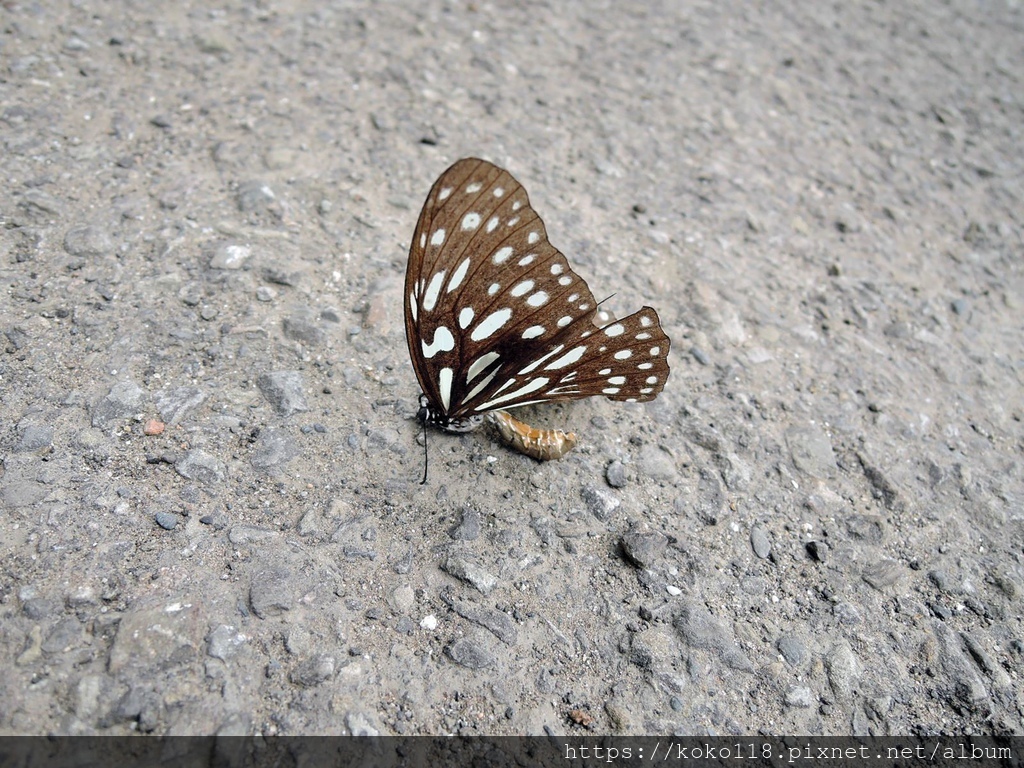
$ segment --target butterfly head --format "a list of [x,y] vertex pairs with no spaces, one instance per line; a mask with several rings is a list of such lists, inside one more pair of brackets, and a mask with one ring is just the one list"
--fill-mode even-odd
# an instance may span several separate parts
[[422,425],[441,429],[447,432],[468,432],[483,424],[484,415],[473,415],[463,418],[450,418],[447,414],[433,406],[425,394],[420,394],[420,406],[417,413],[417,419]]

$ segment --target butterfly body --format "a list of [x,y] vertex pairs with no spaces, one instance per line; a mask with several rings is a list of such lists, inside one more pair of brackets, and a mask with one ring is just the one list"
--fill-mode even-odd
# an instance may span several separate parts
[[488,419],[496,428],[501,438],[509,445],[525,455],[540,461],[546,461],[560,458],[574,448],[577,442],[576,433],[552,429],[541,429],[532,427],[516,419],[504,411],[495,411],[488,415]]
[[411,245],[404,289],[406,335],[411,359],[423,394],[418,418],[422,423],[452,432],[470,431],[494,411],[556,400],[569,400],[601,395],[617,400],[641,402],[653,399],[663,389],[669,373],[667,358],[670,344],[653,309],[647,306],[626,318],[600,326],[594,322],[598,305],[585,281],[571,269],[564,255],[549,243],[543,222],[533,209],[522,186],[505,170],[483,160],[469,158],[457,161],[434,183],[420,214]]

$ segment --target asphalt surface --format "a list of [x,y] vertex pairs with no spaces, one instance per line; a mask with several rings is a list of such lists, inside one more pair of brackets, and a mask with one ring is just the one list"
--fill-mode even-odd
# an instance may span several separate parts
[[[457,2],[160,4],[16,1],[0,3],[0,332],[0,734],[563,734],[1021,734],[1024,660],[1022,148],[1024,54],[1020,3],[482,3]],[[463,156],[480,156],[509,169],[524,185],[554,244],[616,316],[652,305],[672,341],[668,386],[652,404],[622,404],[602,398],[525,409],[530,424],[576,431],[580,444],[563,459],[541,464],[507,449],[490,431],[429,435],[430,482],[419,485],[424,458],[402,316],[402,280],[416,216],[435,177]]]

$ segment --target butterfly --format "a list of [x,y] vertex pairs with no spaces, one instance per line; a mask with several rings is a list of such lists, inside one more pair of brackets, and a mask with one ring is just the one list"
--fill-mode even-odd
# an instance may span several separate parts
[[624,319],[597,324],[598,303],[584,280],[572,270],[565,256],[549,243],[543,222],[531,206],[524,188],[508,171],[476,157],[458,160],[436,180],[421,210],[411,243],[404,287],[404,314],[409,354],[422,392],[417,418],[422,424],[453,432],[469,432],[489,417],[505,440],[519,450],[539,460],[559,458],[577,443],[574,433],[530,428],[501,410],[540,403],[600,396],[630,402],[652,401],[663,389],[669,374],[667,359],[670,343],[653,308],[646,306]]

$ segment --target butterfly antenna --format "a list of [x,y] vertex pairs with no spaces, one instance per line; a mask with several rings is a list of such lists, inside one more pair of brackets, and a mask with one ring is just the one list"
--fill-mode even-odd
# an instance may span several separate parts
[[599,307],[603,304],[608,301],[616,295],[614,292],[613,294],[611,294],[607,297],[598,302],[597,305]]
[[426,484],[428,475],[429,453],[427,445],[427,434],[428,430],[425,422],[423,425],[424,451],[424,470],[423,477],[420,483],[420,486]]

